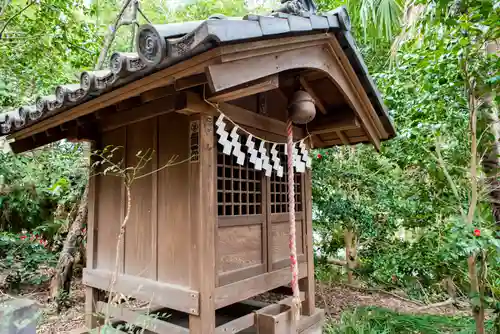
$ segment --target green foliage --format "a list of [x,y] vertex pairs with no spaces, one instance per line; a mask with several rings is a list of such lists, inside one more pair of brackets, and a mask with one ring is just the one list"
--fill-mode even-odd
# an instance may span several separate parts
[[[473,321],[470,317],[453,317],[429,315],[417,315],[403,314],[385,309],[372,307],[359,308],[349,312],[344,312],[341,317],[339,324],[327,324],[324,332],[328,334],[372,334],[421,333],[429,334],[452,333],[470,334],[475,333],[475,325]],[[489,321],[486,328],[487,333],[494,333],[493,328],[493,323]]]
[[405,7],[405,1],[397,0],[353,0],[349,1],[339,0],[316,0],[320,12],[326,12],[334,9],[340,6],[344,5],[350,14],[353,27],[355,34],[363,38],[364,44],[379,45],[387,45],[400,30],[402,18]]
[[0,176],[2,182],[0,186],[0,241],[0,275],[8,281],[1,283],[8,288],[17,288],[23,284],[39,284],[45,282],[49,277],[49,268],[55,264],[64,237],[67,232],[67,225],[71,218],[71,212],[75,212],[85,184],[87,180],[87,170],[82,146],[66,143],[58,143],[32,152],[19,155],[8,153],[1,153]]
[[48,242],[38,235],[20,234],[15,234],[3,232],[0,235],[0,271],[3,282],[0,282],[2,286],[12,289],[18,288],[23,284],[40,284],[49,280],[50,278],[48,269],[56,263],[58,255],[50,251]]
[[[396,59],[389,64],[387,57],[382,57],[380,49],[369,44],[361,50],[367,54],[366,60],[383,95],[399,135],[383,145],[379,154],[367,147],[358,146],[354,151],[342,148],[320,152],[323,158],[315,159],[313,179],[314,215],[316,230],[321,237],[318,247],[324,255],[333,256],[342,248],[342,230],[348,226],[358,232],[360,265],[356,272],[369,282],[390,287],[401,287],[410,293],[442,300],[438,295],[444,290],[440,283],[447,277],[451,277],[461,293],[466,295],[469,288],[466,257],[475,252],[488,265],[485,297],[491,308],[496,308],[500,279],[498,229],[493,220],[488,195],[488,183],[478,165],[480,197],[472,227],[465,223],[462,212],[468,211],[470,192],[470,165],[469,96],[465,95],[466,87],[476,86],[474,92],[478,100],[486,94],[498,95],[497,75],[500,68],[499,58],[484,53],[485,43],[499,39],[499,6],[491,2],[471,1],[462,3],[459,11],[452,7],[458,3],[445,1],[430,4],[422,12],[420,19],[413,21],[413,30],[405,28],[403,42],[394,50]],[[482,122],[479,158],[485,154],[488,125]],[[474,229],[480,230],[481,236],[474,236]]]
[[0,188],[0,229],[18,233],[22,230],[31,230],[36,229],[51,236],[62,222],[66,220],[68,214],[80,197],[87,178],[87,171],[83,154],[83,148],[79,145],[74,145],[66,143],[52,145],[36,151],[19,155],[14,155],[10,153],[1,153],[0,175],[4,181]]
[[[52,93],[56,85],[71,82],[78,80],[76,76],[78,69],[85,69],[92,65],[93,59],[97,53],[97,45],[95,41],[95,27],[88,18],[89,11],[80,1],[56,0],[34,1],[27,7],[25,1],[15,0],[9,3],[2,19],[1,29],[7,24],[0,40],[0,100],[0,106],[17,106],[22,103],[33,102],[37,94],[43,94]],[[7,18],[14,18],[6,24]]]

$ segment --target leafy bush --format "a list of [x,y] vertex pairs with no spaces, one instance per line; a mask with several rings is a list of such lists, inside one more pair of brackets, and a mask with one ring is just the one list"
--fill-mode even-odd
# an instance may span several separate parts
[[82,146],[63,142],[51,145],[33,152],[17,155],[10,153],[0,153],[0,208],[0,230],[18,233],[24,230],[30,230],[37,229],[41,232],[54,234],[61,222],[67,219],[68,214],[79,199],[87,179],[87,171]]
[[[476,333],[473,319],[469,317],[454,317],[430,315],[419,315],[403,314],[385,309],[373,307],[366,307],[344,312],[341,317],[339,324],[330,323],[325,326],[324,333],[329,334],[381,334],[418,333],[433,334],[450,333],[471,334]],[[494,333],[493,324],[490,320],[486,326],[487,333]]]
[[50,250],[50,245],[47,240],[38,235],[32,234],[14,234],[3,232],[0,235],[0,275],[2,279],[0,286],[9,289],[14,289],[18,288],[23,284],[33,284],[37,285],[47,281],[50,277],[50,268],[54,266],[57,260],[57,254]]
[[0,253],[0,284],[5,288],[17,288],[22,284],[40,284],[49,279],[50,269],[56,262],[59,251],[68,229],[68,225],[77,209],[77,205],[87,178],[87,169],[82,146],[63,142],[50,145],[36,151],[18,155],[7,153],[0,153]]

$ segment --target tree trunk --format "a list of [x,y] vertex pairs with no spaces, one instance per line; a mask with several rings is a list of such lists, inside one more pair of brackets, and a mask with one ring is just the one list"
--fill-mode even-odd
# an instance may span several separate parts
[[353,284],[353,270],[355,267],[356,257],[356,253],[355,238],[354,233],[352,230],[346,229],[345,232],[344,236],[346,256],[346,265],[348,277],[348,282],[349,284]]
[[[492,213],[498,228],[500,228],[500,182],[499,178],[500,166],[500,120],[498,114],[500,110],[496,104],[492,93],[488,93],[485,97],[484,101],[490,112],[486,116],[488,129],[493,138],[490,148],[482,162],[484,170],[488,178],[489,192]],[[487,54],[499,54],[500,48],[499,42],[492,42],[487,45],[486,50]]]
[[493,138],[490,149],[482,163],[483,167],[488,178],[489,193],[491,209],[492,209],[492,214],[497,225],[500,226],[500,181],[498,175],[500,168],[500,121],[498,115],[498,110],[492,104],[492,111],[487,115],[489,131],[492,134]]
[[[475,93],[475,87],[474,82],[467,77],[466,85],[468,96],[468,103],[470,114],[471,151],[470,173],[471,175],[471,198],[469,204],[469,208],[466,219],[469,225],[473,225],[478,199],[478,193],[477,170],[478,166],[477,161],[477,109]],[[472,310],[476,325],[476,334],[484,334],[484,307],[477,274],[476,263],[476,254],[471,254],[468,259],[468,271],[470,282],[470,293],[479,298],[479,305],[472,305]],[[465,66],[465,72],[467,75],[467,63]]]
[[[79,248],[77,244],[78,240],[80,240],[81,232],[83,226],[87,219],[88,207],[87,209],[88,184],[87,184],[81,199],[77,215],[72,224],[69,230],[60,255],[56,270],[51,282],[51,297],[57,300],[57,298],[61,292],[69,293],[75,256]],[[58,310],[60,310],[58,304]]]

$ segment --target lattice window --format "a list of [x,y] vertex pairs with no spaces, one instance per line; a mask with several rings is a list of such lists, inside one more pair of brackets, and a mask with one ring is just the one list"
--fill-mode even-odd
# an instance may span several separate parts
[[[280,145],[278,156],[280,157],[281,163],[284,167],[284,175],[280,179],[274,171],[271,177],[270,189],[271,205],[271,213],[285,213],[289,212],[288,203],[288,175],[286,166],[287,162],[287,157],[284,153],[284,146]],[[294,176],[295,184],[294,188],[295,192],[295,208],[296,212],[301,212],[303,204],[302,201],[302,173],[295,173]]]
[[[217,190],[218,216],[234,216],[262,214],[262,173],[254,169],[246,158],[245,163],[242,167],[236,163],[236,159],[233,155],[229,156],[222,153],[222,146],[218,144],[217,153]],[[243,144],[241,150],[246,153],[246,148]]]

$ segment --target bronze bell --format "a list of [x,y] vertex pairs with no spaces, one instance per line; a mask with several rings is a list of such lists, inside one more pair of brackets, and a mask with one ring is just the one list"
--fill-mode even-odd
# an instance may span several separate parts
[[288,107],[289,117],[293,123],[298,124],[305,124],[311,121],[315,117],[316,111],[314,100],[310,95],[311,94],[301,90],[297,90],[294,94]]

